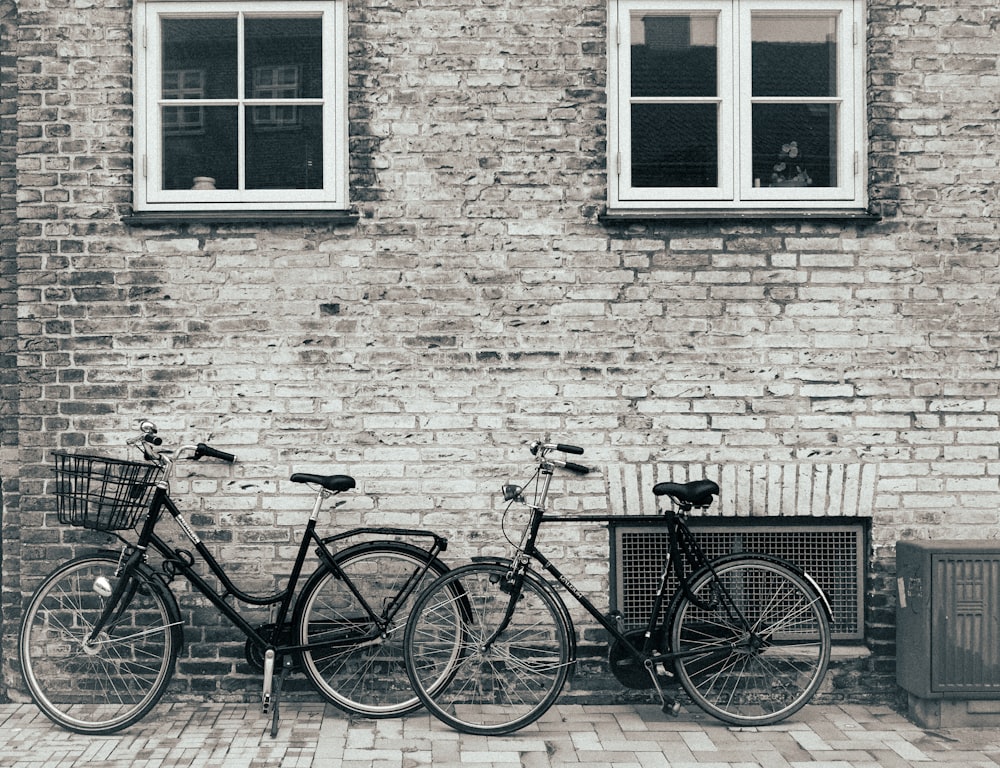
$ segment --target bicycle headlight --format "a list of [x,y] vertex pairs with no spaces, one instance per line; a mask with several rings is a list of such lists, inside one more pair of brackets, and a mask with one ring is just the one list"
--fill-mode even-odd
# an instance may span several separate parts
[[514,484],[504,484],[502,488],[504,499],[506,501],[523,501],[522,492],[522,487]]

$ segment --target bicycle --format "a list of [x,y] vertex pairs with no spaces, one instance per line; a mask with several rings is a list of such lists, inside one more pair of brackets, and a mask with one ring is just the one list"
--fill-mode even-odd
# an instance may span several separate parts
[[[256,595],[240,590],[195,532],[168,493],[177,460],[210,458],[233,463],[235,456],[202,443],[166,450],[153,422],[142,421],[139,436],[126,442],[142,451],[144,462],[55,453],[58,522],[114,535],[122,543],[121,550],[103,550],[74,558],[48,574],[27,604],[19,635],[22,675],[31,697],[48,718],[70,731],[88,734],[110,734],[136,723],[154,707],[168,688],[183,641],[183,616],[169,584],[182,576],[246,637],[246,657],[251,666],[263,672],[262,707],[271,717],[271,736],[277,733],[281,687],[290,671],[301,669],[324,698],[348,713],[376,718],[402,715],[421,706],[408,684],[401,653],[402,628],[415,595],[434,579],[450,571],[439,557],[448,541],[435,533],[403,528],[357,528],[322,539],[315,529],[323,501],[356,487],[350,475],[292,474],[290,480],[316,489],[316,497],[288,577],[274,594]],[[171,546],[156,530],[165,510],[175,521],[195,552]],[[253,627],[229,600],[271,610],[274,621]],[[319,564],[298,590],[309,549],[313,548]],[[195,569],[199,561],[206,565],[218,588]],[[392,538],[366,541],[372,535]]]
[[[511,559],[481,558],[440,577],[415,600],[403,641],[407,672],[418,697],[437,718],[461,732],[486,735],[511,733],[539,719],[558,698],[576,657],[575,632],[571,616],[556,587],[531,566],[535,563],[569,594],[610,634],[608,662],[615,677],[628,688],[655,689],[666,713],[677,714],[680,705],[664,692],[664,684],[678,681],[694,703],[720,720],[743,727],[773,724],[795,713],[812,698],[825,676],[831,648],[829,603],[818,584],[796,566],[765,554],[736,554],[709,561],[684,519],[691,508],[708,509],[720,487],[711,480],[656,484],[652,492],[671,501],[664,511],[669,544],[648,621],[641,629],[626,630],[620,614],[603,614],[537,547],[542,522],[609,521],[613,516],[590,515],[546,517],[546,502],[555,468],[586,475],[589,467],[549,456],[554,451],[578,456],[584,451],[576,446],[536,442],[530,446],[537,465],[529,485],[535,490],[530,502],[525,487],[509,484],[502,487],[507,506],[500,528],[516,551]],[[516,539],[507,529],[514,504],[527,506],[526,520]],[[469,610],[456,610],[452,589],[461,582]],[[679,584],[667,601],[668,576],[673,572]]]

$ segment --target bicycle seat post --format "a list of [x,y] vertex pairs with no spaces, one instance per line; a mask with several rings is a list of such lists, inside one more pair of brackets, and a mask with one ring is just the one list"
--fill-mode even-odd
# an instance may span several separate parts
[[317,493],[312,512],[309,519],[314,522],[318,521],[319,514],[324,501],[331,495],[331,492],[323,488],[319,488]]

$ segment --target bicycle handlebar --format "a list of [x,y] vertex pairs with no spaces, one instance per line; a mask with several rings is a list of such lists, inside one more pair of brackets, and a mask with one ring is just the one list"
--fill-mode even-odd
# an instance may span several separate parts
[[[547,453],[554,451],[575,455],[583,455],[584,449],[580,447],[572,445],[559,443],[545,443],[537,441],[530,444],[530,450],[533,455],[539,458],[540,461],[544,461]],[[590,467],[567,461],[549,459],[548,461],[554,466],[566,469],[577,474],[587,474],[593,470]]]
[[[140,423],[141,435],[126,442],[141,449],[147,460],[160,462],[162,464],[169,465],[171,460],[165,455],[172,452],[166,450],[162,451],[158,448],[163,444],[163,440],[157,434],[157,427],[153,422],[144,419]],[[177,455],[185,451],[190,451],[192,459],[196,461],[204,457],[214,458],[231,463],[236,461],[235,455],[215,448],[204,443],[193,445],[183,446],[178,450]]]
[[558,443],[544,443],[540,441],[535,441],[528,447],[533,455],[543,455],[548,452],[553,450],[576,455],[581,455],[585,452],[583,448],[571,445]]
[[236,461],[236,455],[216,449],[203,443],[197,443],[196,450],[193,459],[198,460],[203,457],[207,457],[214,458],[231,463]]

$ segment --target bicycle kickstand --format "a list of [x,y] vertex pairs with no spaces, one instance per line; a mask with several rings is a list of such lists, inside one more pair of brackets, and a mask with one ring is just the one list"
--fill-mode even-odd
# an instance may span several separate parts
[[651,660],[647,659],[644,664],[648,673],[659,696],[661,701],[661,708],[664,713],[674,717],[678,716],[682,706],[673,698],[665,694],[658,678],[654,665]]
[[282,669],[278,679],[275,683],[274,690],[272,716],[270,735],[272,739],[277,737],[278,729],[280,705],[281,694],[288,673],[292,667],[292,661],[291,657],[285,656],[282,660]]

